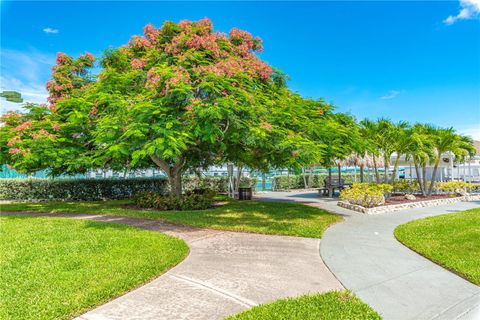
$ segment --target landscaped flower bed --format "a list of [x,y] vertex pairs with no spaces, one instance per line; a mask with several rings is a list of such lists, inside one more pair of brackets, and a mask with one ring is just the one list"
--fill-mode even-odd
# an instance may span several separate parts
[[[437,182],[434,189],[436,193],[430,195],[412,194],[406,193],[404,194],[398,193],[391,195],[392,186],[383,184],[367,183],[354,184],[353,186],[342,191],[340,196],[341,200],[338,205],[345,208],[364,213],[371,214],[382,213],[403,210],[403,209],[441,205],[461,201],[469,201],[480,200],[480,195],[471,195],[466,192],[472,190],[472,185],[461,181],[453,181],[449,182]],[[403,191],[413,191],[414,183],[403,183],[408,186]],[[394,185],[393,189],[398,191],[398,185]]]

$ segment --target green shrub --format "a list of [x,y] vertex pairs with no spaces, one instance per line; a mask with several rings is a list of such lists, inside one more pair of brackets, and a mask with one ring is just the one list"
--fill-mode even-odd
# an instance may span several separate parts
[[463,190],[470,191],[475,188],[474,184],[463,182],[465,181],[449,181],[447,182],[436,182],[434,188],[437,193],[456,194],[456,190],[458,189]]
[[139,193],[133,197],[134,202],[138,207],[155,209],[163,211],[174,210],[202,210],[211,207],[214,201],[215,193],[213,190],[204,190],[200,193],[188,192],[180,197],[173,195],[154,192],[143,192]]
[[[228,186],[228,177],[221,176],[205,177],[200,178],[196,176],[186,176],[183,180],[183,189],[187,191],[199,188],[206,189],[210,189],[215,191],[219,193],[226,193]],[[240,181],[240,185],[255,188],[256,183],[256,179],[252,178],[245,177],[241,177]]]
[[[273,190],[301,189],[305,188],[303,177],[303,175],[282,175],[272,177],[272,186]],[[323,173],[321,174],[314,174],[311,185],[312,188],[319,188],[324,186],[324,180],[328,177],[328,173]],[[355,175],[352,173],[342,173],[341,177],[345,180],[345,183],[355,183]],[[332,177],[337,177],[339,173],[335,172],[336,173],[332,173]],[[360,181],[360,176],[357,172],[357,181]],[[306,177],[308,182],[309,175],[307,173]],[[383,174],[380,174],[380,178],[383,179]],[[365,179],[367,179],[367,175],[365,173]]]
[[[138,193],[146,191],[163,193],[167,193],[169,189],[168,179],[161,177],[153,178],[135,178],[123,179],[119,178],[107,179],[0,179],[0,200],[78,200],[87,201],[98,200],[121,199],[129,198]],[[183,180],[183,189],[187,191],[200,188],[213,190],[219,193],[224,193],[227,191],[228,179],[225,177],[204,177],[202,178],[186,176]],[[242,177],[241,183],[255,187],[255,179]]]
[[420,189],[417,181],[415,180],[400,179],[400,180],[394,182],[393,186],[393,190],[398,193],[416,193],[420,192]]
[[389,184],[365,183],[354,183],[352,186],[341,191],[340,196],[341,200],[354,204],[369,208],[382,205],[385,203],[385,195],[391,192],[393,187]]
[[0,179],[0,200],[80,200],[84,201],[114,199],[122,199],[132,197],[134,194],[145,191],[166,192],[168,185],[166,179],[160,178],[133,178],[131,179],[60,179],[56,180],[50,179]]

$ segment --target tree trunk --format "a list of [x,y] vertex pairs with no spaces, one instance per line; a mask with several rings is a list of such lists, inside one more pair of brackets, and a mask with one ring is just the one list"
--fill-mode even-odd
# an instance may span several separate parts
[[331,167],[329,167],[328,172],[328,176],[329,180],[328,178],[329,193],[329,197],[333,197],[333,191],[330,190],[332,190],[330,186],[332,183],[332,171]]
[[364,166],[362,163],[360,166],[360,182],[363,183],[364,181]]
[[426,175],[427,171],[426,164],[423,164],[422,167],[422,179],[423,185],[424,195],[427,195],[427,182]]
[[425,194],[423,186],[422,179],[420,173],[419,165],[414,161],[415,168],[416,172],[417,180],[420,190],[422,194],[422,195],[426,195]]
[[304,183],[304,188],[307,189],[308,189],[307,177],[306,176],[306,171],[305,167],[302,167],[302,175]]
[[341,166],[342,165],[338,164],[338,180],[339,180],[338,182],[340,185],[341,181],[340,183],[341,179]]
[[237,168],[237,177],[235,185],[235,191],[237,194],[237,196],[239,191],[241,179],[243,167],[242,165],[238,165]]
[[396,176],[399,162],[399,155],[397,155],[397,157],[395,161],[393,170],[391,180],[390,184],[391,183],[393,185],[395,181]]
[[376,161],[376,157],[374,156],[373,155],[374,170],[377,184],[378,183],[380,183],[380,178],[378,170]]
[[162,170],[167,174],[169,180],[170,186],[170,192],[174,195],[180,197],[182,194],[182,172],[185,161],[183,157],[180,157],[178,161],[172,165],[171,165],[164,160],[157,157],[153,155],[149,156],[153,162]]
[[311,188],[312,188],[313,184],[313,167],[311,167],[313,166],[309,167],[309,174],[308,187]]
[[265,173],[262,173],[262,191],[265,191],[266,189],[266,177]]
[[169,180],[171,189],[171,193],[177,196],[178,197],[182,195],[182,181],[181,172],[180,172],[174,168],[172,168],[169,176]]
[[287,187],[287,190],[290,191],[290,171],[288,168],[287,173],[287,185],[288,183]]
[[441,154],[437,159],[435,163],[434,168],[432,174],[432,176],[429,189],[428,190],[428,195],[431,195],[432,193],[432,192],[436,178],[437,171],[440,159]]
[[389,162],[389,158],[384,157],[384,183],[387,184],[388,182],[388,178]]

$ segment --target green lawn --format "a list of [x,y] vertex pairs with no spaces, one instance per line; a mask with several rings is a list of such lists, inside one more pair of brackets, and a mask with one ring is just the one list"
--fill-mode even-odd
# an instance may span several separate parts
[[55,213],[81,213],[131,216],[166,220],[177,223],[200,227],[206,227],[216,229],[248,232],[320,238],[327,227],[332,224],[342,220],[341,216],[330,214],[326,211],[300,204],[280,202],[238,201],[228,201],[225,205],[213,209],[193,211],[157,211],[129,209],[125,207],[128,201],[101,201],[99,202],[54,202],[1,204],[2,211],[31,211]]
[[381,316],[348,291],[333,291],[323,294],[307,295],[296,298],[282,299],[269,304],[260,305],[239,314],[226,318],[229,320],[256,320],[260,319],[265,320],[318,320],[322,319],[349,320],[369,320],[382,319]]
[[410,222],[399,226],[395,229],[394,233],[397,239],[410,248],[442,266],[454,272],[475,284],[480,285],[480,207],[466,211],[431,217]]
[[188,246],[181,240],[158,233],[117,224],[56,218],[11,217],[0,217],[0,319],[68,319],[80,314],[95,306],[106,302],[140,285],[164,272],[184,259],[188,252]]

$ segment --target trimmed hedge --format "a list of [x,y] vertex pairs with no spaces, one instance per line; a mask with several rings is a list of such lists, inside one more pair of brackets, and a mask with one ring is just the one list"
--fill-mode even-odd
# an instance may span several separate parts
[[[201,189],[209,189],[217,192],[218,193],[227,193],[228,185],[228,177],[221,176],[207,177],[198,178],[197,176],[188,176],[183,178],[183,189],[187,191],[200,188]],[[255,190],[256,183],[256,179],[242,176],[240,180],[240,187],[251,187]],[[234,177],[234,181],[236,180]]]
[[[153,178],[106,179],[0,179],[0,200],[21,200],[25,201],[36,200],[81,200],[86,201],[116,199],[123,199],[131,197],[136,194],[142,192],[155,192],[165,194],[169,192],[169,185],[167,179],[162,177],[157,177]],[[221,193],[227,192],[228,179],[225,177],[205,177],[201,179],[187,176],[183,180],[183,187],[186,191],[200,188],[205,189],[209,189]],[[255,187],[255,180],[250,178],[242,177],[241,185],[247,185]]]
[[[276,176],[272,178],[272,189],[275,190],[300,189],[305,189],[303,175],[290,175],[290,179],[287,175],[282,175],[280,176]],[[323,187],[324,183],[324,179],[328,177],[328,173],[324,173],[320,174],[313,174],[313,183],[311,184],[311,188],[318,188]],[[345,182],[346,183],[354,183],[354,173],[342,173],[341,175]],[[332,177],[338,177],[338,172],[332,172]],[[357,182],[360,182],[360,175],[357,171]],[[364,176],[365,181],[366,183],[368,178],[366,172]],[[380,173],[381,182],[383,180],[383,173]],[[307,182],[310,175],[306,174]]]
[[149,191],[158,192],[165,192],[168,187],[168,183],[166,179],[160,178],[136,178],[132,179],[61,179],[57,180],[47,179],[0,179],[0,200],[82,200],[86,201],[93,200],[122,199],[130,197],[137,193]]

